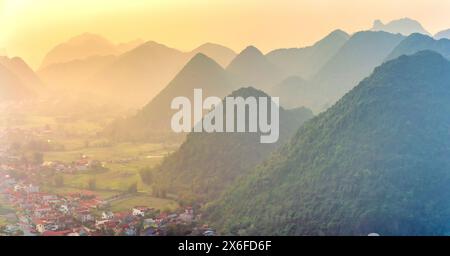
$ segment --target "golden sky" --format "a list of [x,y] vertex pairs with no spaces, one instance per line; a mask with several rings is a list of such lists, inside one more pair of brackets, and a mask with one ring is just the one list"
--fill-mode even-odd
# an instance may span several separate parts
[[385,22],[404,17],[416,18],[429,31],[433,33],[450,27],[450,0],[190,0],[14,0],[0,0],[0,50],[5,47],[9,55],[19,55],[35,66],[39,65],[45,53],[55,45],[71,37],[85,32],[98,33],[115,42],[130,41],[137,38],[156,41],[183,50],[189,50],[205,42],[213,42],[222,44],[239,51],[248,45],[254,45],[263,51],[283,47],[295,47],[309,45],[338,27],[350,33],[370,28],[374,19],[380,19]]

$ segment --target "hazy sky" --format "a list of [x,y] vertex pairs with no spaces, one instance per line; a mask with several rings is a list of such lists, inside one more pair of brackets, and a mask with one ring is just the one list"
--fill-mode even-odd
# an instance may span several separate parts
[[404,17],[408,17],[419,20],[431,34],[450,27],[450,0],[284,0],[141,0],[0,0],[0,50],[5,47],[9,55],[19,55],[35,66],[40,63],[44,54],[55,45],[75,35],[85,32],[98,33],[115,42],[129,41],[138,38],[157,41],[166,45],[184,50],[193,48],[205,42],[217,42],[239,51],[248,45],[252,44],[264,51],[281,47],[293,47],[309,45],[336,28],[340,28],[348,32],[353,32],[370,28],[374,19],[380,19],[384,22]]

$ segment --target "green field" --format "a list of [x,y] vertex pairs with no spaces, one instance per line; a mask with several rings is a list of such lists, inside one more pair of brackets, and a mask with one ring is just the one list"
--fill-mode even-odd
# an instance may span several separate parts
[[119,200],[115,201],[111,203],[111,209],[113,212],[129,210],[136,206],[143,206],[151,208],[158,209],[164,211],[171,211],[175,210],[180,206],[176,202],[171,200],[152,197],[152,196],[140,194],[141,195],[137,195]]
[[45,155],[45,161],[54,161],[71,162],[80,158],[81,155],[85,155],[93,159],[105,162],[112,160],[119,160],[127,158],[139,157],[151,163],[157,161],[162,156],[166,155],[169,151],[174,150],[174,146],[168,147],[161,144],[147,143],[138,144],[132,143],[123,143],[106,147],[95,147],[81,148],[85,141],[81,140],[64,141],[72,145],[77,145],[82,149],[53,152],[47,152]]
[[100,190],[92,191],[78,188],[68,187],[59,187],[47,186],[40,189],[45,192],[59,195],[64,196],[74,193],[84,192],[88,192],[94,194],[99,198],[103,200],[117,195],[122,193],[120,191],[116,191]]
[[[152,167],[160,163],[164,156],[176,149],[179,145],[168,145],[156,143],[114,143],[105,138],[98,137],[97,133],[102,131],[106,124],[113,119],[109,117],[94,118],[86,115],[81,118],[71,118],[69,113],[61,118],[56,115],[48,116],[25,111],[26,114],[5,114],[0,113],[0,127],[14,127],[26,129],[48,127],[53,131],[50,133],[36,137],[36,139],[50,143],[50,151],[43,151],[44,161],[51,162],[57,161],[69,164],[85,156],[93,160],[99,160],[102,164],[105,170],[94,170],[80,171],[75,173],[53,174],[41,185],[41,191],[57,194],[64,196],[72,193],[86,191],[92,192],[99,198],[105,200],[118,195],[126,194],[132,185],[137,184],[138,193],[125,196],[119,200],[111,201],[111,211],[125,211],[137,206],[143,206],[163,210],[173,210],[180,206],[173,200],[157,198],[152,196],[152,186],[142,183],[139,171],[143,168]],[[1,212],[10,213],[8,208],[3,209],[0,201],[0,224],[7,221]],[[63,185],[59,187],[55,186],[55,180],[57,176],[63,176]],[[91,180],[95,180],[95,187],[94,191],[89,191],[89,184]],[[30,149],[28,153],[34,153]]]
[[109,147],[89,148],[71,151],[51,152],[45,153],[44,157],[45,161],[61,161],[67,163],[80,159],[80,156],[85,155],[92,159],[98,160],[102,162],[107,171],[85,171],[73,174],[64,174],[64,185],[72,188],[87,189],[90,180],[95,179],[97,190],[104,190],[127,191],[132,184],[137,183],[139,192],[151,192],[151,188],[147,185],[143,184],[139,174],[139,170],[145,167],[153,167],[161,161],[163,156],[167,154],[171,149],[165,147],[161,144],[137,144],[125,143]]

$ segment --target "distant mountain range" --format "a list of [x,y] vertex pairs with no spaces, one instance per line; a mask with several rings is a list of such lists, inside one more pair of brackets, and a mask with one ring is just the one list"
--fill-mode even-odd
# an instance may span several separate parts
[[18,57],[11,58],[4,56],[0,56],[0,64],[7,68],[9,70],[16,76],[17,76],[24,86],[28,87],[28,88],[36,93],[38,93],[44,89],[43,83],[36,73],[34,72],[24,60]]
[[450,29],[446,29],[448,30],[439,31],[441,32],[436,33],[436,35],[434,35],[434,38],[438,40],[441,39],[450,39]]
[[94,56],[99,56],[116,55],[121,54],[134,48],[143,43],[141,40],[136,40],[129,43],[124,43],[116,45],[99,35],[88,33],[84,33],[84,34],[76,36],[56,46],[50,51],[47,54],[44,58],[40,70],[52,64],[62,63],[66,63],[71,61],[83,59]]
[[407,36],[414,33],[420,33],[426,35],[430,35],[430,33],[424,29],[422,25],[417,21],[409,18],[404,18],[402,19],[394,20],[386,24],[384,24],[379,20],[375,20],[373,24],[372,31],[383,31],[396,34],[398,33]]
[[[164,160],[156,169],[158,184],[158,189],[177,194],[185,198],[194,198],[198,201],[209,201],[216,198],[251,167],[256,165],[289,139],[301,124],[313,116],[310,110],[303,108],[287,111],[280,108],[280,138],[276,144],[260,144],[260,133],[192,133],[188,135],[186,140],[179,149]],[[271,97],[262,91],[250,87],[237,90],[228,96],[245,98],[252,97]]]
[[391,60],[399,57],[402,55],[411,55],[420,51],[425,50],[429,50],[434,51],[442,55],[449,60],[450,56],[450,39],[444,39],[436,40],[431,37],[421,34],[416,34],[411,35],[406,38],[391,52],[387,58],[387,60]]
[[55,91],[64,91],[68,90],[94,92],[120,102],[125,105],[130,105],[136,107],[141,107],[164,88],[190,59],[198,53],[202,53],[218,61],[222,66],[226,66],[236,55],[231,49],[216,44],[208,43],[202,45],[190,52],[183,52],[152,41],[144,43],[137,41],[127,44],[114,45],[100,36],[91,34],[83,34],[55,47],[46,57],[39,73],[43,80]]
[[450,196],[450,162],[448,158],[450,151],[450,134],[448,130],[450,123],[450,63],[437,53],[426,51],[392,60],[377,68],[371,76],[363,81],[329,109],[302,126],[290,142],[253,170],[243,177],[222,197],[209,207],[208,220],[224,234],[259,235],[366,235],[373,232],[383,235],[445,235],[450,231],[450,204],[447,200]]
[[192,103],[194,89],[199,88],[203,88],[203,97],[214,96],[219,97],[223,97],[232,91],[232,82],[226,71],[212,59],[203,54],[199,53],[193,57],[166,87],[141,110],[134,116],[123,120],[119,120],[110,126],[106,132],[110,136],[119,140],[123,139],[127,140],[131,139],[140,140],[152,138],[162,140],[173,134],[170,127],[171,119],[173,115],[176,111],[170,108],[171,102],[175,97],[182,96],[188,97]]
[[23,83],[19,77],[18,77],[11,71],[2,64],[0,64],[0,102],[14,100],[20,100],[28,98],[33,95],[32,90]]
[[324,38],[316,43],[312,46],[301,48],[279,49],[270,52],[266,55],[269,60],[283,70],[284,73],[289,76],[298,76],[305,79],[309,79],[318,72],[329,59],[333,57],[346,42],[350,36],[345,32],[341,30],[335,30]]
[[60,92],[69,90],[79,92],[90,90],[95,93],[97,84],[92,84],[90,80],[102,70],[113,64],[117,57],[113,55],[109,55],[107,56],[93,56],[82,59],[77,59],[62,63],[50,64],[44,68],[40,69],[38,73],[42,80],[48,85],[49,89]]
[[392,51],[404,38],[401,34],[393,34],[381,31],[377,32],[371,31],[364,31],[353,34],[333,57],[318,71],[311,81],[314,87],[314,92],[312,94],[316,103],[313,108],[318,111],[323,110],[330,106],[356,85],[363,79],[371,74],[374,68],[382,64],[385,59]]
[[228,66],[231,61],[236,57],[236,52],[235,52],[229,48],[223,46],[218,44],[210,43],[206,43],[188,53],[189,56],[192,57],[199,53],[200,53],[204,54],[209,57],[215,61],[223,67],[224,67]]
[[248,87],[250,86],[259,89],[268,91],[275,84],[282,80],[284,76],[280,68],[273,63],[265,56],[264,56],[260,50],[253,46],[249,46],[236,56],[226,69],[226,71],[233,77],[233,84],[235,88]]

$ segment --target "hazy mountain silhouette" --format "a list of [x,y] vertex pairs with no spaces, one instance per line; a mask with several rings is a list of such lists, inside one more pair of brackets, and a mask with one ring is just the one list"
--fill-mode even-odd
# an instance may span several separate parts
[[1,64],[0,65],[0,101],[18,100],[25,99],[33,95],[32,90],[26,85],[24,85],[20,78],[16,76],[13,72]]
[[315,92],[318,98],[316,100],[316,106],[309,106],[316,110],[320,110],[332,104],[352,88],[364,78],[371,74],[374,68],[382,64],[385,59],[400,42],[404,37],[398,34],[394,34],[383,32],[363,31],[353,35],[345,44],[321,69],[312,80]]
[[205,43],[197,48],[190,52],[191,55],[194,56],[199,53],[202,53],[216,61],[219,64],[223,67],[225,67],[236,57],[236,53],[232,50],[228,48],[221,45],[210,43]]
[[[301,125],[305,121],[313,116],[312,112],[305,108],[288,111],[280,108],[280,138],[278,142],[273,144],[260,144],[260,133],[192,133],[188,135],[186,140],[177,151],[166,158],[159,167],[155,167],[158,178],[158,187],[166,192],[175,193],[185,198],[195,198],[201,201],[208,201],[217,197],[251,167],[259,163],[286,141]],[[271,97],[264,92],[251,88],[242,88],[235,91],[229,96],[246,98],[251,97]]]
[[315,101],[314,89],[310,83],[300,77],[296,76],[292,76],[287,78],[272,88],[271,93],[272,96],[280,98],[280,105],[287,109],[297,108],[303,106],[310,106],[315,104],[314,99]]
[[397,33],[407,36],[414,33],[419,33],[427,35],[430,35],[430,33],[426,31],[423,27],[418,21],[410,19],[411,18],[404,18],[402,19],[394,20],[386,24],[384,24],[379,20],[375,20],[373,24],[372,31],[383,31],[396,34]]
[[28,65],[24,60],[18,57],[11,58],[3,56],[0,56],[0,64],[2,65],[12,72],[16,77],[20,79],[23,85],[27,87],[34,92],[38,92],[43,89],[43,84],[38,76]]
[[132,50],[145,43],[145,41],[141,39],[137,39],[129,42],[123,43],[119,43],[121,44],[116,45],[116,50],[120,53],[124,53]]
[[450,29],[446,29],[448,30],[444,30],[439,32],[434,35],[434,38],[438,40],[441,39],[450,39]]
[[268,91],[275,84],[281,81],[283,77],[281,70],[276,65],[272,63],[256,48],[252,46],[249,46],[236,56],[226,69],[229,74],[234,78],[233,83],[236,88],[247,87],[251,86],[260,89]]
[[[64,62],[60,60],[56,63],[49,64],[39,70],[39,74],[54,88],[63,90],[72,89],[77,91],[95,88],[95,92],[110,99],[135,107],[141,107],[162,90],[190,59],[199,52],[218,60],[223,65],[228,64],[236,55],[233,51],[226,47],[215,44],[207,43],[189,52],[183,52],[152,41],[142,43],[138,40],[116,46],[99,36],[87,34],[71,39],[68,43],[62,44],[49,54],[50,57],[75,48],[75,52],[71,52],[66,59],[72,59]],[[84,44],[89,44],[89,51],[84,51],[87,46]],[[128,49],[132,49],[122,54],[118,54]]]
[[64,63],[79,59],[84,59],[93,56],[113,55],[120,54],[118,50],[115,45],[106,39],[99,35],[89,33],[85,33],[74,37],[67,41],[56,46],[45,56],[40,69],[44,68],[51,64],[58,63]]
[[101,87],[96,84],[93,84],[90,80],[95,75],[113,63],[116,59],[116,57],[112,55],[107,56],[93,56],[82,59],[73,60],[68,62],[51,64],[44,68],[38,71],[39,75],[51,89],[58,91],[64,91],[71,90],[79,92],[82,91],[88,91],[100,93]]
[[175,76],[183,67],[189,58],[185,53],[180,51],[152,41],[146,43],[118,57],[112,64],[108,66],[93,78],[89,83],[99,86],[105,94],[123,103],[141,107],[161,91]]
[[222,67],[210,58],[203,54],[196,54],[185,66],[166,87],[143,108],[137,115],[124,120],[120,120],[111,125],[105,132],[113,137],[120,140],[123,139],[127,140],[132,139],[140,140],[145,139],[156,139],[163,140],[168,136],[175,136],[170,127],[171,119],[175,111],[170,108],[172,100],[176,97],[181,96],[188,97],[193,103],[193,94],[195,88],[203,88],[203,98],[210,96],[223,97],[232,90],[231,83],[228,75]]
[[270,52],[266,55],[268,59],[282,69],[286,74],[301,77],[307,79],[315,75],[320,68],[333,56],[337,53],[339,49],[343,46],[350,36],[342,30],[335,30],[324,38],[311,46],[303,48],[279,49]]
[[442,55],[447,58],[450,58],[450,39],[444,39],[436,40],[431,37],[421,34],[412,34],[402,41],[390,54],[387,58],[387,60],[395,59],[402,55],[411,55],[420,51],[425,50],[431,50],[436,52]]
[[450,63],[441,56],[432,52],[421,52],[412,56],[404,56],[384,64],[376,69],[373,75],[363,81],[329,110],[306,123],[297,133],[290,142],[257,168],[238,181],[234,187],[210,209],[210,218],[226,233],[285,235],[365,235],[374,232],[384,235],[443,235],[449,232],[450,204],[448,200],[450,193],[450,162],[447,157],[450,152],[450,134],[448,130],[450,122]]

